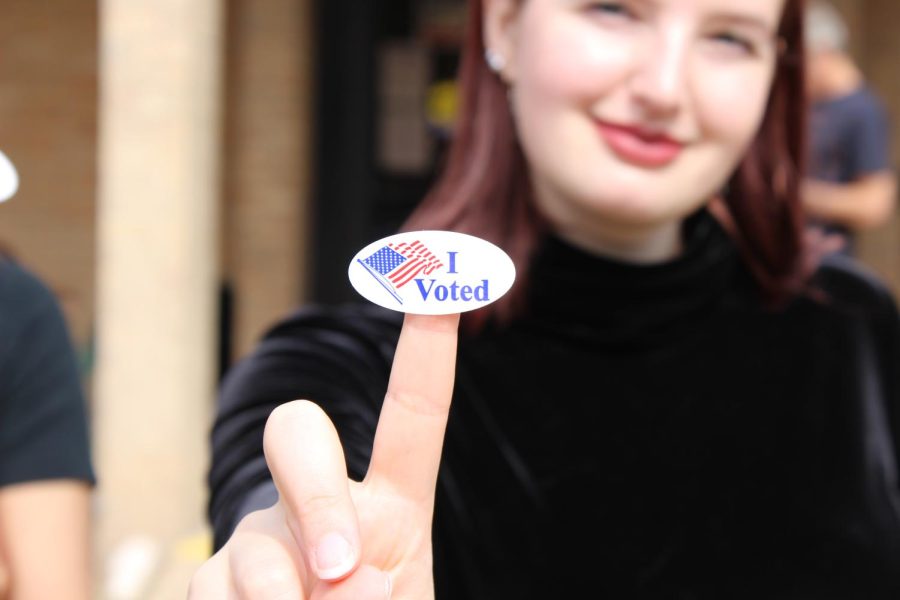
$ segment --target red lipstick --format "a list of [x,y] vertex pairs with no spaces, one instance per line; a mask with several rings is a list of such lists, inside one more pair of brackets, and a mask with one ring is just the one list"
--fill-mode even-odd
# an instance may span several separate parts
[[614,153],[624,161],[641,166],[651,168],[661,168],[673,162],[684,148],[684,144],[664,134],[635,126],[624,125],[601,121],[597,121],[598,128],[605,142]]

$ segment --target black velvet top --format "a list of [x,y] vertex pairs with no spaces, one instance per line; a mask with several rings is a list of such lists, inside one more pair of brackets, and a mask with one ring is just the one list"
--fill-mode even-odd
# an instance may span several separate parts
[[[456,384],[438,484],[434,532],[437,599],[609,598],[614,599],[900,599],[900,496],[897,443],[900,420],[900,323],[894,301],[881,284],[843,256],[820,268],[816,283],[829,299],[798,298],[781,310],[764,309],[729,237],[705,212],[686,229],[685,251],[676,261],[640,267],[588,255],[553,237],[545,241],[533,262],[528,314],[505,328],[494,328],[460,339]],[[350,475],[358,480],[365,473],[401,317],[362,303],[357,306],[304,308],[273,328],[252,354],[233,368],[223,385],[212,442],[210,518],[220,548],[241,516],[276,499],[260,446],[265,418],[278,403],[298,398],[317,400],[335,421],[344,444]]]

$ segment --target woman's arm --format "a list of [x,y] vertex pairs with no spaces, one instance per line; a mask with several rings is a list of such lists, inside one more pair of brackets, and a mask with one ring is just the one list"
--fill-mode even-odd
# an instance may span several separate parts
[[[8,574],[9,600],[40,600],[52,598],[64,598],[68,600],[87,600],[91,597],[92,551],[90,540],[91,521],[90,514],[90,486],[85,482],[61,480],[33,482],[11,485],[0,489],[0,550]],[[7,598],[0,591],[0,598]]]

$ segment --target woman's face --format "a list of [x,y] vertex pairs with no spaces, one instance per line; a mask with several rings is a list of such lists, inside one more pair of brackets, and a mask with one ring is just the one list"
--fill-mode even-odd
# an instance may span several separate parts
[[619,3],[584,0],[485,0],[485,44],[506,59],[501,75],[511,87],[511,102],[521,143],[529,163],[539,207],[561,233],[585,243],[606,231],[647,230],[677,223],[706,202],[724,185],[755,135],[764,114],[774,72],[777,52],[776,34],[785,0],[627,0]]

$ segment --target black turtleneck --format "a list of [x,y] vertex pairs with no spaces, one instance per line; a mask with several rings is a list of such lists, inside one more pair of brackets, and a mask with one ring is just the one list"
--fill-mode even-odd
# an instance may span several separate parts
[[531,271],[532,284],[528,292],[530,309],[528,319],[532,325],[546,328],[549,335],[562,336],[587,344],[608,347],[612,352],[653,350],[688,338],[721,302],[724,294],[735,285],[738,266],[737,250],[727,239],[723,230],[704,211],[685,222],[683,251],[676,259],[662,263],[639,265],[592,256],[556,237],[547,238],[533,259]]
[[[510,325],[461,338],[455,391],[438,485],[434,535],[437,599],[563,598],[580,597],[661,599],[802,598],[878,599],[900,597],[900,498],[895,441],[900,407],[900,327],[893,300],[876,281],[850,262],[822,267],[816,279],[829,301],[799,298],[781,310],[763,310],[731,240],[705,212],[687,222],[683,253],[675,261],[639,267],[589,255],[555,238],[546,239],[532,262],[527,314]],[[213,440],[210,515],[220,547],[241,515],[274,498],[260,444],[265,417],[276,404],[299,397],[317,400],[333,418],[342,436],[352,477],[364,475],[401,319],[369,306],[303,309],[271,330],[255,352],[232,370],[223,388]]]

